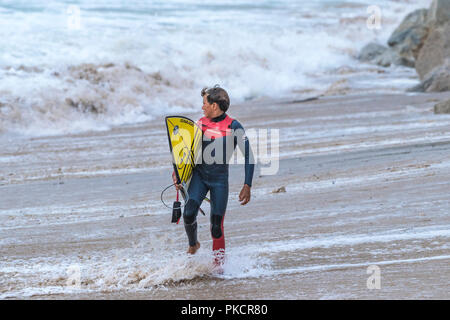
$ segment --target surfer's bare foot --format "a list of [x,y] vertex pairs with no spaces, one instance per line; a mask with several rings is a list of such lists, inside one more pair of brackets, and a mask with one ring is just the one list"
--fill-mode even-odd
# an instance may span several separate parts
[[188,254],[195,254],[200,247],[200,243],[198,241],[195,246],[189,246],[189,247],[187,251]]
[[223,275],[224,274],[224,270],[223,267],[219,266],[220,267],[215,267],[213,270],[213,274],[219,275]]

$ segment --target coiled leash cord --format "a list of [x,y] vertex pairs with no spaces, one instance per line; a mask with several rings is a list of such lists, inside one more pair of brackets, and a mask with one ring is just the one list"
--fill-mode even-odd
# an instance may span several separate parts
[[[164,206],[168,208],[169,209],[173,210],[174,208],[173,206],[169,206],[165,203],[163,199],[163,195],[167,190],[173,186],[175,186],[175,183],[173,183],[165,188],[161,193],[160,199]],[[179,207],[180,208],[182,208],[187,205],[186,204],[189,199],[189,197],[187,193],[185,193],[186,196],[184,200],[184,205]],[[177,191],[177,202],[178,200],[178,189]]]
[[[168,186],[163,190],[162,190],[160,198],[163,205],[169,209],[171,209],[173,213],[173,217],[172,222],[173,222],[175,214],[178,216],[181,211],[181,208],[184,208],[189,200],[189,196],[187,192],[184,192],[184,188],[182,194],[184,199],[184,203],[183,207],[179,201],[179,199],[178,194],[179,190],[177,190],[177,200],[175,201],[173,206],[169,206],[164,202],[163,198],[163,194],[170,188],[176,184],[172,182],[172,184]],[[199,211],[205,216],[205,215],[204,211],[200,208],[199,207]],[[206,197],[203,199],[210,203],[210,199]],[[178,224],[179,219],[178,217],[177,222]]]

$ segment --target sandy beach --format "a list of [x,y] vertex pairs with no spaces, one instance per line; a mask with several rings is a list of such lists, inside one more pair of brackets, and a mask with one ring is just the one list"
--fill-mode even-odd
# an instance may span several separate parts
[[[450,115],[434,115],[433,107],[436,102],[450,98],[449,92],[420,94],[392,93],[364,93],[324,97],[300,104],[288,99],[262,99],[230,106],[230,115],[239,119],[247,129],[278,129],[280,133],[280,160],[277,175],[261,176],[261,163],[256,168],[251,201],[247,206],[240,206],[237,197],[243,181],[243,165],[230,165],[230,197],[225,223],[227,258],[222,275],[212,273],[211,243],[208,217],[199,215],[199,239],[202,245],[195,257],[186,255],[187,241],[183,226],[170,223],[171,212],[160,201],[160,191],[171,183],[171,169],[163,117],[137,124],[116,126],[110,130],[57,136],[4,139],[0,141],[0,299],[448,299],[450,250],[449,246],[450,230]],[[375,266],[379,272],[379,288],[369,288],[368,279],[373,275],[369,266]],[[175,192],[168,192],[165,199],[169,204],[174,200]],[[201,207],[208,213],[210,204],[204,203]],[[196,120],[200,113],[188,115]]]

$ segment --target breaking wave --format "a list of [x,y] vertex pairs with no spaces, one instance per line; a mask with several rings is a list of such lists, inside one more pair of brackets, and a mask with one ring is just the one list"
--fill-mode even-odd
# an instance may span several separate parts
[[[383,29],[370,31],[366,25],[370,0],[361,0],[352,2],[319,0],[306,3],[288,0],[276,1],[267,0],[263,1],[230,0],[224,3],[180,0],[174,2],[148,3],[140,1],[76,1],[72,4],[34,0],[36,1],[3,1],[0,7],[0,132],[30,135],[48,135],[79,132],[90,130],[106,130],[115,125],[146,121],[165,114],[177,112],[187,113],[199,110],[201,103],[199,92],[202,87],[218,83],[230,91],[232,103],[263,97],[280,97],[294,94],[312,94],[337,91],[331,83],[347,83],[348,74],[362,71],[353,58],[363,44],[375,39],[385,41],[390,33],[404,16],[416,7],[427,7],[430,0],[422,0],[412,4],[407,1],[382,0],[378,5],[383,9]],[[342,68],[349,71],[342,75]]]

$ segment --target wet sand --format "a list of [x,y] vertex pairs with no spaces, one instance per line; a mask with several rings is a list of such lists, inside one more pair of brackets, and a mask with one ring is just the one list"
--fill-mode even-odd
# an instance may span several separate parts
[[[209,217],[199,216],[199,237],[202,247],[195,256],[186,256],[187,241],[182,225],[170,224],[170,213],[159,200],[161,190],[171,183],[168,149],[162,120],[115,128],[110,131],[27,139],[1,140],[0,175],[0,299],[352,299],[448,299],[450,249],[449,245],[450,231],[450,115],[433,115],[432,108],[436,101],[450,98],[450,93],[436,94],[369,94],[329,97],[302,103],[285,100],[264,100],[233,106],[231,115],[239,119],[247,129],[270,128],[280,130],[280,163],[277,175],[261,176],[261,164],[256,167],[251,202],[246,206],[240,206],[237,199],[243,180],[243,165],[232,165],[230,171],[230,196],[225,225],[227,261],[222,275],[215,274],[212,269]],[[375,265],[380,272],[380,289],[368,289],[368,267]],[[167,194],[166,202],[171,203],[175,194]],[[79,282],[67,283],[73,275]],[[283,186],[286,192],[272,192]],[[208,213],[208,203],[201,206]],[[201,114],[188,115],[195,119]]]

